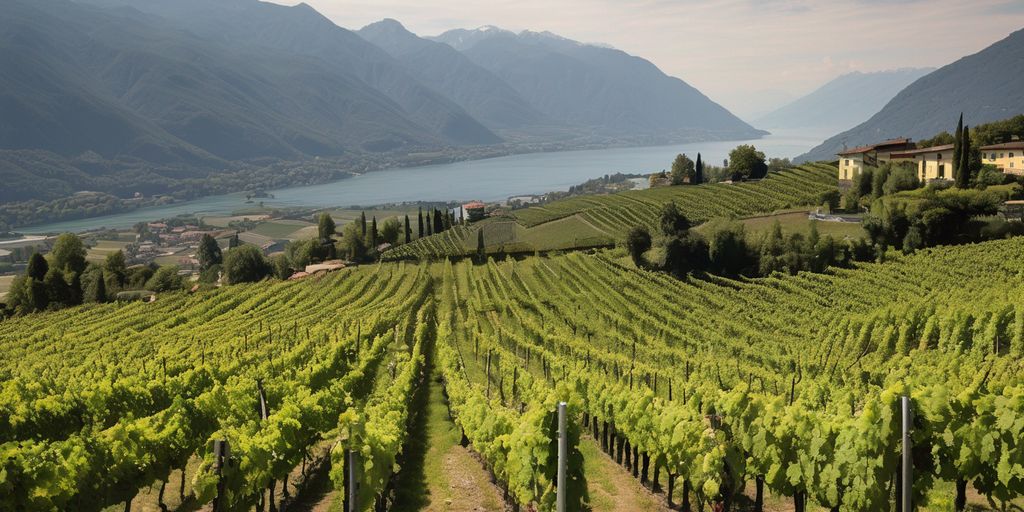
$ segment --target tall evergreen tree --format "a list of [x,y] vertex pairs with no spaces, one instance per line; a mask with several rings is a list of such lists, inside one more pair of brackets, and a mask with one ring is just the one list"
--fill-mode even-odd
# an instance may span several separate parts
[[433,220],[433,230],[435,234],[440,233],[444,231],[444,227],[441,213],[438,209],[434,209]]
[[430,219],[431,215],[428,211],[426,218],[425,227],[425,231],[424,231],[426,236],[430,236],[433,234],[432,231],[432,223]]
[[323,243],[329,243],[336,231],[336,225],[331,216],[326,211],[320,214],[318,221],[318,236],[322,244]]
[[87,297],[88,300],[92,302],[101,303],[107,302],[107,296],[104,273],[102,269],[95,273],[95,282],[91,290],[91,296]]
[[405,229],[404,238],[404,242],[407,244],[411,242],[411,233],[410,220],[408,215],[405,215],[404,222],[404,231]]
[[419,207],[418,216],[418,234],[417,238],[424,238],[424,221],[422,207]]
[[58,267],[51,267],[44,278],[43,285],[44,285],[50,306],[57,306],[58,308],[70,305],[73,301],[71,295],[71,291],[63,273]]
[[372,221],[372,225],[370,235],[370,240],[371,248],[376,248],[378,244],[379,238],[377,223],[375,216],[373,216]]
[[221,264],[223,260],[221,250],[215,239],[209,234],[204,234],[200,242],[197,252],[197,258],[201,271],[205,271],[212,266]]
[[365,212],[361,212],[360,217],[360,227],[362,235],[365,237],[367,233],[367,227],[366,223]]
[[971,143],[969,130],[969,126],[964,126],[962,137],[960,160],[958,164],[960,171],[957,177],[957,186],[962,189],[968,189],[971,185],[971,174],[970,163]]
[[486,252],[484,238],[483,229],[481,228],[477,230],[478,235],[477,240],[477,257],[478,261],[483,262],[486,260]]
[[701,155],[702,154],[698,153],[695,165],[695,169],[694,178],[692,183],[696,185],[704,182],[704,165],[702,161]]
[[112,292],[123,289],[127,280],[127,268],[126,259],[123,251],[119,250],[107,255],[104,264],[104,273],[112,285]]
[[40,253],[36,252],[32,254],[29,260],[26,273],[30,278],[41,282],[45,277],[49,269],[49,265],[45,258]]
[[955,180],[959,180],[961,156],[962,152],[963,122],[963,113],[961,112],[956,129],[954,137],[953,161],[952,165],[953,167],[952,171]]

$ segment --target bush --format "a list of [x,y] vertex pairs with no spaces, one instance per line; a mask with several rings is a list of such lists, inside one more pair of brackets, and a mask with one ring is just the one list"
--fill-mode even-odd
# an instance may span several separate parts
[[184,287],[184,279],[178,275],[179,267],[176,265],[161,266],[146,283],[145,289],[155,292],[163,292],[179,290]]
[[896,166],[889,174],[882,186],[882,190],[885,195],[891,195],[904,190],[913,190],[920,187],[920,182],[914,169],[904,166]]
[[718,220],[709,222],[706,232],[708,240],[708,251],[709,269],[714,272],[730,275],[738,275],[742,273],[750,273],[756,265],[756,257],[747,243],[744,224],[734,221]]
[[262,253],[257,247],[250,245],[242,245],[242,246],[229,250],[224,260],[224,273],[229,284],[259,281],[271,275],[273,269]]
[[626,240],[626,247],[634,263],[638,267],[644,266],[644,254],[652,247],[652,237],[646,227],[640,226],[635,226],[628,232]]
[[991,186],[1001,185],[1009,182],[1014,179],[1001,171],[993,165],[985,164],[980,169],[974,179],[974,184],[976,188],[983,190]]

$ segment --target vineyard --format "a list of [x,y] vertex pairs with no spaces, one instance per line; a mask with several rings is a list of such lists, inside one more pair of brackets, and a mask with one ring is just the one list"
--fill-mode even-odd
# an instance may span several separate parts
[[[699,223],[715,217],[740,217],[801,206],[821,206],[824,194],[837,188],[837,172],[834,167],[821,163],[811,163],[771,175],[763,180],[731,184],[727,183],[666,187],[612,194],[579,196],[542,205],[514,211],[509,218],[488,219],[471,226],[447,231],[418,240],[385,253],[386,260],[433,259],[474,253],[477,247],[477,230],[483,230],[487,252],[528,252],[604,246],[622,239],[629,228],[639,225],[654,227],[661,208],[669,202],[675,202],[689,219]],[[511,237],[506,233],[511,219],[521,227],[521,232]]]
[[[962,510],[970,493],[998,511],[1021,506],[1024,481],[1024,239],[922,251],[895,261],[815,274],[734,280],[715,277],[682,281],[635,268],[608,251],[501,262],[386,263],[295,282],[241,285],[190,294],[166,294],[153,304],[94,305],[14,319],[1,324],[0,510],[95,510],[130,502],[144,489],[159,488],[161,497],[173,471],[196,505],[217,503],[217,510],[263,510],[299,491],[295,478],[320,470],[360,510],[387,510],[410,435],[411,399],[431,367],[440,375],[449,415],[515,509],[554,510],[556,489],[563,484],[570,510],[585,509],[589,499],[582,445],[592,444],[668,503],[685,510],[759,510],[768,496],[784,499],[791,510],[894,511],[900,465],[899,397],[910,396],[913,412],[913,500],[920,510]],[[562,400],[568,404],[568,475],[557,482],[556,406]]]

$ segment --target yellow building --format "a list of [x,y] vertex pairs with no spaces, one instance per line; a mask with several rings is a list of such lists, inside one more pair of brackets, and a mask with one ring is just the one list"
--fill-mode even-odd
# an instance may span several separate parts
[[983,164],[990,164],[996,166],[1005,173],[1020,174],[1024,174],[1024,141],[1016,141],[1006,143],[983,146],[980,149]]
[[917,170],[919,179],[926,183],[933,180],[953,180],[953,156],[954,144],[936,146],[911,150],[890,154],[892,161],[902,161],[913,162]]
[[875,167],[885,162],[892,161],[892,154],[914,149],[910,139],[900,138],[885,141],[871,145],[857,147],[838,153],[839,159],[839,180],[851,180],[866,167]]

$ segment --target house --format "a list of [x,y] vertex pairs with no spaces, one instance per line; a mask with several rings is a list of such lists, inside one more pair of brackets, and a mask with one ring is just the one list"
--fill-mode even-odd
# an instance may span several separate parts
[[308,265],[305,267],[304,271],[308,276],[320,272],[330,272],[343,269],[346,267],[345,263],[340,260],[328,260],[321,263]]
[[892,153],[898,153],[914,149],[913,143],[907,138],[899,138],[885,141],[874,144],[852,148],[838,153],[839,159],[839,180],[851,180],[866,167],[873,167],[885,162],[893,160]]
[[916,169],[920,180],[925,183],[935,180],[948,180],[953,179],[953,158],[954,144],[942,145],[891,153],[890,160],[912,162]]
[[275,239],[249,231],[238,233],[238,238],[241,242],[257,246],[265,255],[277,252],[283,251],[287,243],[287,240],[279,239]]
[[1010,142],[983,146],[980,149],[983,164],[989,164],[994,165],[1005,173],[1020,174],[1024,174],[1024,141],[1014,141]]
[[470,222],[481,220],[485,217],[485,209],[486,205],[482,202],[478,201],[474,201],[461,205],[466,219]]

